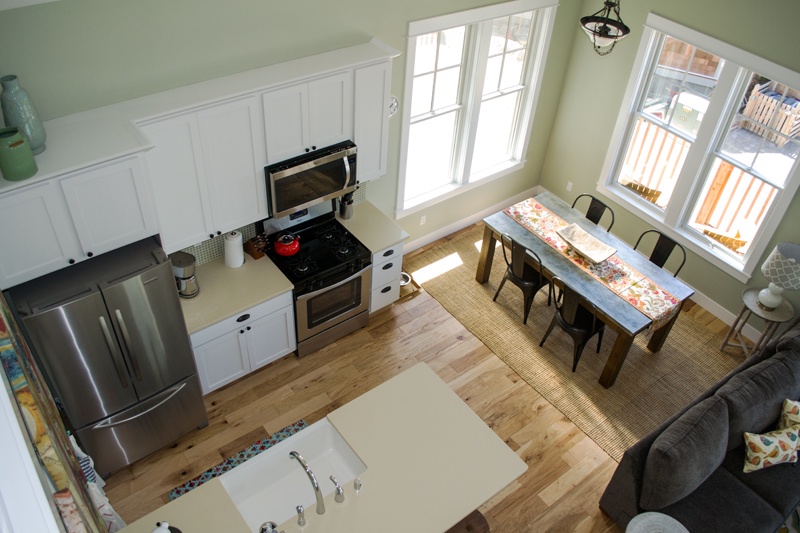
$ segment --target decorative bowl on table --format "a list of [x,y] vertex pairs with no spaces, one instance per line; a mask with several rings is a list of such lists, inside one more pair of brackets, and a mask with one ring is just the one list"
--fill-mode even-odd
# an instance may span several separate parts
[[616,253],[616,249],[609,246],[589,234],[576,224],[573,223],[556,231],[562,239],[574,250],[582,256],[595,263],[599,263],[606,260]]

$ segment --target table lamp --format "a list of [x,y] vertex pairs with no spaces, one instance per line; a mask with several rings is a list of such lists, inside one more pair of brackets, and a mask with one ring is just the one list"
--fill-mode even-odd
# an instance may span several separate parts
[[782,292],[786,289],[795,290],[800,289],[800,245],[789,242],[781,242],[775,248],[761,267],[761,271],[770,282],[768,287],[761,290],[758,295],[758,302],[761,307],[768,310],[772,310],[780,306],[783,301]]

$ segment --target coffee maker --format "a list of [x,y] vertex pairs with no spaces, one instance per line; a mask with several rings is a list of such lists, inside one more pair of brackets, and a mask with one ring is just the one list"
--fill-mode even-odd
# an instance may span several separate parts
[[194,298],[199,292],[199,285],[195,275],[195,264],[196,260],[193,255],[185,252],[180,251],[169,255],[172,265],[173,274],[176,279],[176,283],[179,296],[183,298]]

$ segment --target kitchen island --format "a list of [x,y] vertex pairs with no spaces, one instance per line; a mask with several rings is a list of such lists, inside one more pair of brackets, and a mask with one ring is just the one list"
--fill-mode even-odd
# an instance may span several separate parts
[[[320,517],[309,508],[306,513],[307,524],[301,529],[293,517],[278,528],[287,532],[341,532],[364,531],[397,532],[444,532],[500,491],[527,470],[527,465],[423,362],[328,414],[329,420],[368,468],[360,477],[364,485],[357,494],[350,483],[345,488],[345,502],[336,503],[332,494],[324,499],[327,512]],[[158,521],[166,521],[185,532],[251,532],[217,478],[123,528],[123,533],[150,533]],[[299,467],[296,474],[306,476]],[[248,468],[246,463],[236,468]]]

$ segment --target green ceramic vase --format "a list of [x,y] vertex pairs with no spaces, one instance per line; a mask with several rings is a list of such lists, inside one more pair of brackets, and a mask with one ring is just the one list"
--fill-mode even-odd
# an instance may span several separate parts
[[38,168],[32,153],[27,137],[22,133],[18,127],[7,127],[0,129],[0,171],[2,171],[3,178],[9,181],[20,181],[31,177],[36,174]]
[[46,133],[41,120],[35,107],[27,92],[20,85],[16,75],[8,75],[0,78],[0,83],[3,89],[0,95],[0,104],[6,126],[16,126],[27,136],[30,143],[30,148],[33,154],[39,154],[45,150]]

